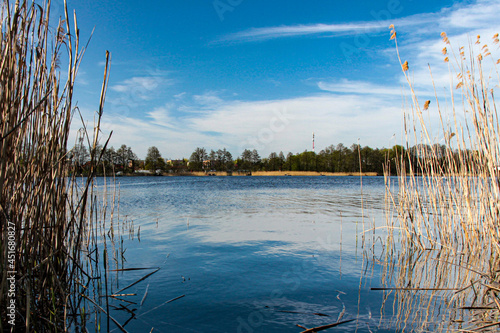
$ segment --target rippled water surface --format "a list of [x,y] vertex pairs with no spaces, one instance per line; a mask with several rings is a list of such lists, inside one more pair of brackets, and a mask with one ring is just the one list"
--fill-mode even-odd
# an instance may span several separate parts
[[[381,332],[390,331],[383,322],[380,327],[381,292],[369,290],[380,285],[380,271],[369,264],[364,255],[369,252],[363,245],[363,237],[374,237],[371,232],[363,234],[362,229],[385,222],[384,203],[385,188],[383,177],[364,177],[361,186],[360,177],[117,177],[120,203],[119,218],[134,222],[134,240],[125,233],[123,245],[126,249],[124,267],[160,267],[159,271],[125,291],[137,295],[121,297],[130,303],[113,299],[112,305],[119,308],[124,304],[137,315],[124,326],[130,332],[180,332],[302,332],[297,323],[308,328],[334,323],[341,315],[343,320],[356,319],[330,330],[335,331]],[[112,273],[115,291],[137,280],[152,270]],[[110,314],[123,324],[132,316],[128,311],[114,309]],[[140,226],[140,240],[136,237]],[[186,295],[172,302],[167,301]]]

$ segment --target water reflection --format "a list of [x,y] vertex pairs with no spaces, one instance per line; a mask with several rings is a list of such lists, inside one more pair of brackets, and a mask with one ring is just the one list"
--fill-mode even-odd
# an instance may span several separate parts
[[[335,328],[338,331],[383,332],[386,326],[391,331],[391,324],[381,320],[379,312],[383,294],[369,290],[372,285],[379,285],[380,268],[368,265],[364,257],[369,250],[363,248],[363,224],[385,223],[384,202],[384,178],[363,178],[363,197],[358,177],[211,177],[193,178],[171,177],[120,178],[120,214],[133,220],[136,229],[140,228],[141,240],[125,240],[127,267],[161,267],[160,271],[130,289],[137,295],[128,300],[138,303],[148,289],[146,302],[141,306],[135,304],[137,317],[129,322],[126,328],[130,331],[144,331],[146,326],[160,332],[281,332],[300,331],[299,324],[309,328],[334,323],[340,318],[357,320]],[[143,272],[120,273],[118,284],[124,286],[144,276]],[[117,311],[113,315],[123,322],[128,319],[127,314]],[[170,303],[165,302],[181,295],[186,296]],[[361,213],[362,198],[364,206],[364,217]]]

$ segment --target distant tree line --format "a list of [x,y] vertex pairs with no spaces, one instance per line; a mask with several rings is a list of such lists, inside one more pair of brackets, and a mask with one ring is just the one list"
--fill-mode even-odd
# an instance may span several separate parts
[[[391,148],[374,149],[367,146],[363,147],[356,144],[347,147],[341,143],[329,146],[319,152],[305,151],[301,153],[293,153],[273,152],[267,157],[262,158],[257,150],[246,149],[235,159],[226,148],[208,151],[204,148],[197,147],[188,159],[174,160],[165,160],[156,146],[149,147],[145,160],[140,160],[130,147],[123,145],[116,151],[113,147],[107,148],[103,153],[101,145],[97,147],[99,157],[102,153],[102,160],[97,173],[103,173],[105,169],[115,172],[133,173],[137,170],[148,170],[152,172],[227,171],[240,171],[244,172],[261,171],[306,171],[352,173],[361,171],[366,172],[374,172],[380,175],[384,173],[384,168],[388,168],[392,174],[396,174],[396,169],[402,162],[411,160],[413,166],[419,166],[419,156],[427,152],[441,158],[443,167],[450,163],[459,163],[464,160],[464,156],[472,158],[474,152],[468,151],[456,151],[451,154],[456,157],[451,160],[446,158],[447,147],[443,145],[425,146],[415,146],[407,149],[397,144]],[[81,172],[85,174],[90,154],[81,139],[70,152],[70,156]]]
[[340,173],[371,172],[382,175],[386,169],[393,175],[397,174],[397,168],[403,164],[407,165],[411,164],[415,168],[414,172],[419,173],[426,163],[423,157],[434,156],[443,170],[452,170],[458,166],[474,165],[477,161],[477,155],[474,151],[466,150],[452,150],[444,145],[420,145],[407,148],[397,144],[391,148],[372,148],[367,146],[363,147],[356,144],[346,147],[341,143],[336,145],[330,145],[318,153],[309,151],[294,154],[290,152],[286,155],[282,152],[273,152],[266,158],[261,158],[257,150],[245,149],[240,156],[233,161],[230,153],[225,150],[212,151],[207,156],[205,148],[196,148],[190,158],[189,169],[193,171],[205,171],[209,170],[224,171],[307,171]]
[[[123,145],[116,150],[112,147],[109,147],[104,150],[102,145],[96,145],[96,154],[97,158],[101,157],[101,163],[98,164],[97,174],[103,174],[107,169],[107,172],[117,172],[119,171],[127,173],[133,173],[134,171],[142,166],[138,164],[139,159],[129,146]],[[77,172],[84,174],[88,172],[90,157],[90,153],[83,141],[83,138],[80,138],[75,146],[70,150],[69,155],[70,159],[72,160],[76,167]]]
[[230,153],[226,149],[215,151],[212,150],[208,155],[205,148],[196,148],[190,158],[189,169],[193,171],[213,170],[220,171],[304,171],[331,172],[358,172],[360,167],[360,157],[362,171],[367,172],[376,172],[382,175],[385,159],[396,157],[397,153],[402,151],[402,147],[396,146],[391,149],[373,149],[369,147],[360,147],[357,145],[353,145],[349,148],[339,143],[336,147],[332,145],[317,153],[310,151],[306,151],[294,154],[290,152],[286,155],[282,152],[277,153],[273,152],[267,157],[261,158],[257,150],[253,150],[245,149],[239,157],[233,160]]
[[[149,147],[145,160],[140,160],[130,147],[123,145],[116,150],[111,146],[104,150],[102,145],[96,146],[96,154],[97,158],[102,157],[98,165],[97,174],[115,173],[120,172],[125,174],[129,173],[133,173],[137,170],[147,170],[153,173],[179,169],[183,170],[187,168],[188,160],[182,160],[183,163],[168,164],[162,156],[158,148],[154,146]],[[85,144],[83,138],[80,138],[75,146],[69,152],[68,156],[74,164],[78,173],[85,174],[89,173],[90,159],[90,153]]]

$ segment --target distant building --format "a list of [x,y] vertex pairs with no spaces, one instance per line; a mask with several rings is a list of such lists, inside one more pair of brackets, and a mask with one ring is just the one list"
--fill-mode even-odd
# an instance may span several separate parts
[[188,166],[188,160],[186,159],[182,159],[180,160],[167,160],[166,163],[170,170],[173,170],[173,172],[184,172],[187,170]]
[[211,167],[211,162],[213,161],[209,160],[204,160],[203,163],[203,169],[209,169],[210,171]]
[[153,173],[149,170],[136,170],[135,173],[144,174],[151,174]]
[[172,167],[177,167],[185,165],[185,160],[168,160],[167,159],[166,164]]

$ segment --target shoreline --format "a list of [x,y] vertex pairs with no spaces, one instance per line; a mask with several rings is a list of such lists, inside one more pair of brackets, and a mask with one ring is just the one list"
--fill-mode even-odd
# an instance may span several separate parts
[[171,173],[164,173],[160,175],[138,173],[130,174],[116,175],[116,177],[141,177],[145,176],[186,177],[194,177],[221,176],[225,177],[230,176],[238,176],[236,177],[245,176],[261,177],[278,176],[283,176],[281,177],[290,176],[380,176],[375,172],[325,172],[303,171],[265,171],[245,172],[237,171],[233,172],[217,171],[212,172],[194,171],[195,172]]

